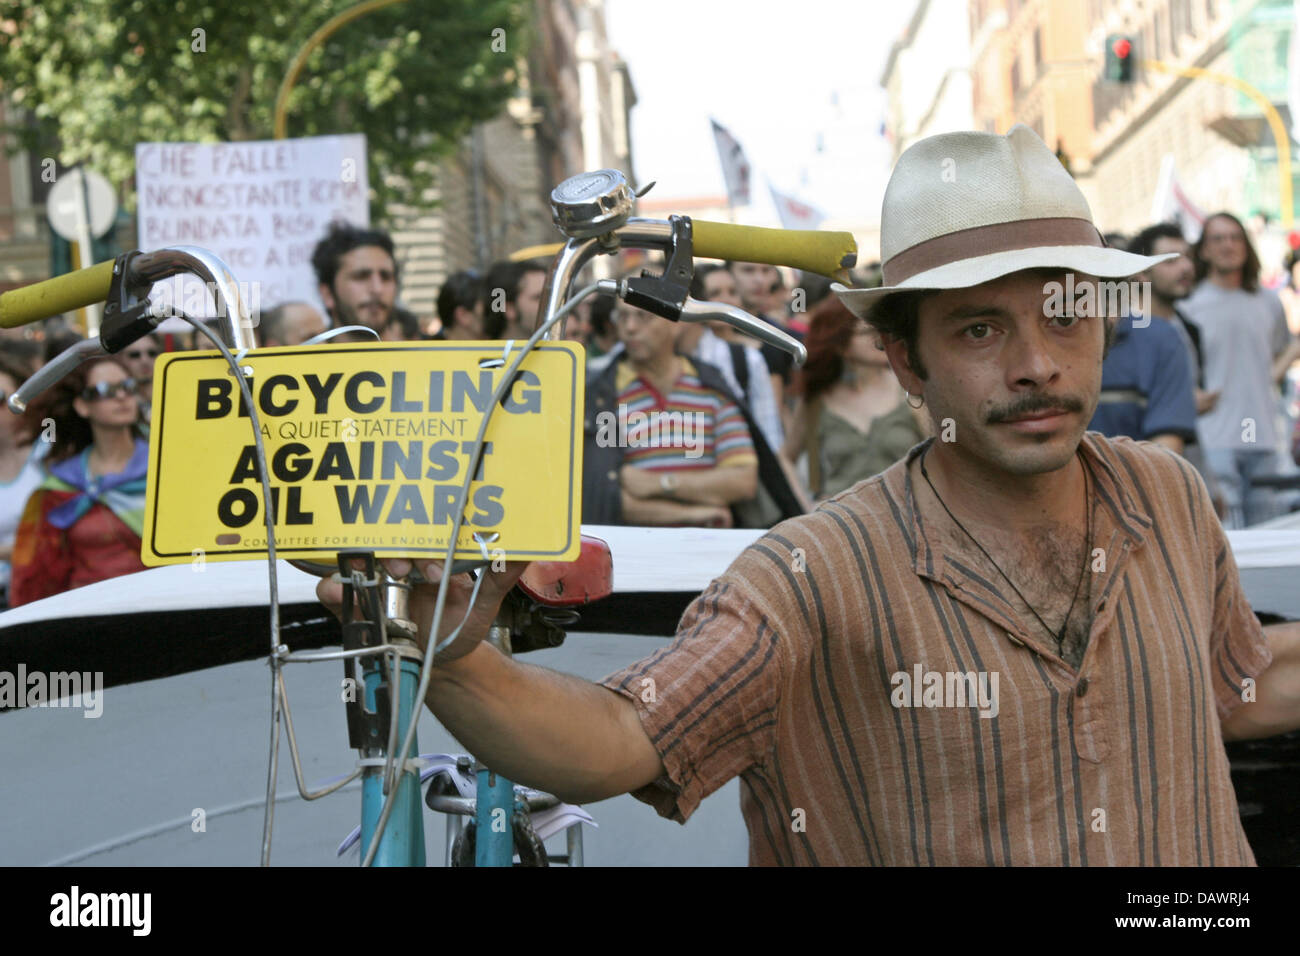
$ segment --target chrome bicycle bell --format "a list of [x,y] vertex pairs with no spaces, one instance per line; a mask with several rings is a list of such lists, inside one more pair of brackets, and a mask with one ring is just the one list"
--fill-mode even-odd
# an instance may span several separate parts
[[551,193],[551,206],[555,225],[567,236],[574,238],[587,238],[606,234],[624,224],[631,214],[635,197],[623,173],[614,169],[603,169],[576,175],[559,184]]

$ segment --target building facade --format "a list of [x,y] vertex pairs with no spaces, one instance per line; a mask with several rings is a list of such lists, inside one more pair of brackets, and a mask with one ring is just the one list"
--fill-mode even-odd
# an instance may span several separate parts
[[892,46],[880,78],[880,85],[887,91],[886,130],[892,145],[894,161],[914,142],[929,135],[973,128],[970,32],[965,0],[919,0],[902,36]]
[[972,88],[974,128],[1002,134],[1017,122],[1027,124],[1074,169],[1086,162],[1091,146],[1092,131],[1091,84],[1096,72],[1085,51],[1089,12],[1087,0],[969,0],[967,7],[972,44]]
[[550,189],[568,177],[592,168],[619,168],[634,182],[628,117],[636,98],[627,66],[612,48],[605,33],[604,0],[536,0],[529,55],[517,59],[518,92],[502,115],[474,127],[457,152],[439,165],[436,186],[422,206],[397,209],[392,226],[403,273],[402,298],[407,307],[421,316],[433,315],[438,290],[448,274],[467,267],[484,271],[493,262],[528,247],[561,241],[552,223],[549,205]]
[[1107,228],[1131,234],[1150,222],[1162,160],[1171,155],[1183,190],[1203,210],[1227,209],[1245,216],[1252,205],[1271,200],[1276,219],[1277,184],[1260,192],[1261,163],[1275,171],[1275,151],[1259,108],[1222,83],[1139,67],[1134,84],[1121,86],[1099,77],[1105,37],[1116,33],[1135,37],[1138,58],[1232,75],[1251,83],[1275,55],[1243,59],[1243,53],[1258,44],[1257,16],[1265,5],[1224,0],[1093,0],[1095,22],[1088,41],[1099,72],[1092,89],[1096,119],[1091,168],[1081,182],[1097,218]]

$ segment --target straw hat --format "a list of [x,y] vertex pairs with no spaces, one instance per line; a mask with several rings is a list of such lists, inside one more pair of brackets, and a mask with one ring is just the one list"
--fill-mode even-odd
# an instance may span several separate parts
[[882,288],[854,290],[835,282],[831,288],[851,311],[864,319],[878,298],[899,291],[967,288],[1022,270],[1047,267],[1105,278],[1129,277],[1173,256],[1141,256],[1106,247],[1078,185],[1043,141],[1027,126],[1017,123],[1005,136],[976,132],[944,133],[920,140],[904,152],[891,175],[882,204]]

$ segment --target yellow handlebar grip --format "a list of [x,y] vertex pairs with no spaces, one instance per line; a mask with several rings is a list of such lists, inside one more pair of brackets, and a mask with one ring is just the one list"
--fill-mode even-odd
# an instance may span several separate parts
[[14,328],[103,301],[108,297],[112,280],[114,261],[109,260],[90,267],[0,294],[0,328]]
[[848,270],[856,264],[857,247],[854,237],[847,232],[785,230],[693,220],[694,253],[700,257],[788,266],[834,278],[843,283],[850,284]]

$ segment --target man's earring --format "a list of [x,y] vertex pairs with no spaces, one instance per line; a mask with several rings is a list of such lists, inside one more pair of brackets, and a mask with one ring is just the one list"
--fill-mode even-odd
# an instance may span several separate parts
[[923,396],[914,396],[919,400],[913,405],[912,399],[913,397],[910,392],[907,392],[907,404],[914,409],[919,409],[923,406],[924,402]]

